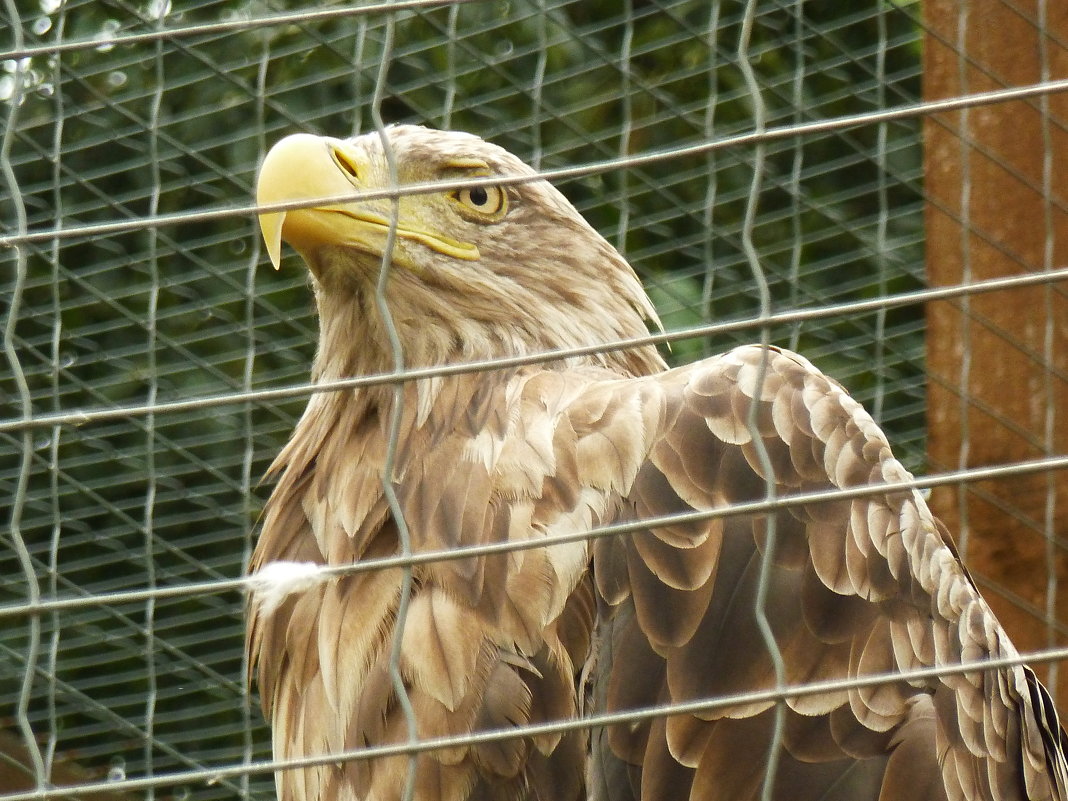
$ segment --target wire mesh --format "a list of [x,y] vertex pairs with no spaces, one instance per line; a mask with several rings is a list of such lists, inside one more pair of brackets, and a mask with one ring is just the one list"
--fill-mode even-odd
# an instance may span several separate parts
[[[904,296],[924,288],[925,209],[920,112],[803,134],[804,124],[914,106],[921,100],[921,42],[929,35],[915,2],[804,3],[685,0],[628,3],[549,0],[401,3],[318,9],[285,3],[238,2],[8,0],[3,7],[0,97],[4,113],[0,231],[5,237],[5,363],[0,372],[6,426],[0,433],[0,495],[6,499],[7,530],[0,542],[0,603],[12,608],[40,598],[87,598],[86,604],[0,619],[0,736],[0,760],[16,768],[0,791],[31,789],[35,766],[59,784],[114,779],[116,797],[136,792],[200,800],[273,794],[269,773],[229,769],[270,758],[269,738],[243,677],[241,592],[151,593],[239,577],[248,558],[266,489],[257,482],[303,408],[307,390],[268,396],[264,391],[306,382],[317,331],[302,269],[265,270],[251,199],[256,166],[268,146],[288,132],[309,131],[341,136],[373,129],[375,107],[384,120],[474,131],[543,170],[613,163],[557,182],[587,219],[622,250],[643,278],[669,332],[797,310],[833,310],[765,327],[770,339],[801,351],[875,412],[907,468],[926,468],[925,316],[921,304],[886,304],[854,313],[832,313],[836,305]],[[671,358],[680,363],[762,337],[758,326],[745,324],[674,341]],[[762,129],[797,130],[743,147],[694,148]],[[169,782],[167,776],[217,770],[217,781]],[[123,602],[92,603],[99,595],[132,592]],[[72,415],[75,424],[49,423],[49,415]],[[208,407],[185,400],[234,397]],[[30,734],[39,753],[16,744]],[[958,86],[959,95],[992,87]]]

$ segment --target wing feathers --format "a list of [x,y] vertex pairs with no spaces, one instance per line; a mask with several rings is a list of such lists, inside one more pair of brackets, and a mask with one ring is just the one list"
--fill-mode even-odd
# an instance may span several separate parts
[[[589,700],[601,712],[775,688],[779,658],[788,684],[874,675],[1015,653],[917,492],[875,492],[870,496],[794,506],[773,513],[658,524],[625,536],[489,557],[470,557],[415,568],[399,663],[421,738],[575,717]],[[688,368],[624,381],[602,372],[515,370],[499,377],[467,376],[439,380],[414,389],[395,469],[396,489],[416,550],[535,539],[615,521],[640,520],[819,490],[907,479],[875,424],[852,399],[800,357],[771,349],[743,348]],[[642,798],[755,799],[761,794],[768,748],[781,747],[773,797],[795,799],[993,799],[1065,797],[1064,739],[1043,690],[1022,668],[902,681],[785,699],[780,736],[775,738],[775,701],[751,700],[702,713],[613,725],[605,732],[557,734],[445,749],[416,758],[417,798],[445,800],[580,798],[587,780],[589,798],[618,801]],[[250,620],[249,642],[280,757],[407,740],[407,727],[388,670],[402,574],[392,571],[335,579]],[[384,450],[367,431],[385,432],[379,421],[353,420],[349,442],[313,416],[306,426],[322,438],[321,452],[297,443],[280,458],[281,477],[253,565],[299,554],[311,561],[338,563],[396,551],[396,533],[376,477]],[[288,772],[278,778],[282,801],[394,799],[398,796],[410,760],[397,758]],[[763,637],[761,617],[775,638],[774,656]]]
[[[774,634],[788,683],[890,673],[1014,653],[917,492],[893,491],[855,499],[793,507],[776,518],[775,548],[769,548],[766,517],[727,518],[711,562],[686,540],[687,527],[636,534],[628,541],[594,547],[596,582],[620,632],[603,643],[613,654],[598,663],[612,674],[609,687],[626,687],[662,675],[663,694],[645,686],[640,693],[608,693],[608,709],[745,692],[775,686],[775,670],[754,615],[758,586],[765,589],[764,613]],[[773,350],[745,348],[650,380],[663,391],[662,406],[674,411],[647,435],[650,458],[628,494],[634,516],[703,509],[799,492],[901,481],[909,476],[893,458],[882,434],[861,407],[800,357]],[[1063,751],[1035,744],[1061,740],[1040,734],[1035,703],[1022,688],[1017,669],[907,682],[903,680],[789,700],[776,797],[799,798],[816,786],[824,798],[1023,798],[1062,797],[1054,787],[1064,773]],[[772,703],[752,702],[701,718],[674,718],[664,726],[642,726],[626,737],[613,731],[608,752],[595,752],[606,762],[616,759],[654,775],[641,778],[644,788],[677,788],[676,767],[664,765],[664,752],[693,773],[691,798],[756,798],[763,775],[761,754],[771,744]],[[702,573],[688,573],[681,565],[697,556]],[[628,775],[605,764],[598,776]],[[708,571],[714,592],[697,580]]]
[[677,553],[668,565],[648,557],[655,552],[675,550],[661,544],[653,534],[639,533],[627,549],[629,581],[641,627],[657,652],[663,653],[666,648],[680,646],[690,641],[705,615],[714,589],[714,572],[722,542],[722,535],[707,539],[703,545],[686,551],[686,556],[701,568],[698,578],[677,575],[687,566],[685,558],[679,559]]

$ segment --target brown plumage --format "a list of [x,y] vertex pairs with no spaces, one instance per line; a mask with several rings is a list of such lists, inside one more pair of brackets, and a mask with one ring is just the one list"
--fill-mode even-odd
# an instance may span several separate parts
[[[664,524],[627,535],[416,566],[399,644],[399,672],[422,739],[774,688],[778,679],[755,613],[761,569],[767,571],[766,618],[778,646],[787,685],[936,666],[1016,653],[917,492],[888,491],[764,513]],[[878,428],[855,401],[799,355],[749,346],[669,372],[652,346],[512,368],[384,386],[315,394],[272,470],[277,477],[251,567],[257,574],[276,561],[339,565],[398,553],[399,533],[382,480],[389,480],[416,552],[498,542],[524,542],[605,525],[806,492],[907,479]],[[761,797],[772,747],[778,749],[772,799],[1048,799],[1066,795],[1065,739],[1046,692],[1024,666],[789,697],[780,708],[766,700],[600,728],[439,749],[415,757],[415,797],[421,801],[504,799],[753,799]],[[384,296],[408,368],[601,344],[644,334],[656,315],[630,267],[549,184],[536,180],[516,185],[405,195],[396,204],[396,231]],[[267,155],[258,185],[261,203],[329,198],[314,208],[264,214],[260,221],[275,265],[284,238],[310,266],[322,334],[311,375],[317,381],[390,371],[395,357],[375,292],[394,208],[391,200],[340,201],[343,194],[443,179],[534,175],[518,158],[473,136],[403,126],[345,141],[302,135],[285,139]],[[291,584],[279,592],[252,595],[247,644],[279,759],[406,742],[408,724],[389,672],[404,574],[397,568]],[[402,797],[410,758],[398,756],[278,772],[279,801],[385,801]],[[393,414],[399,415],[393,472],[384,475]]]

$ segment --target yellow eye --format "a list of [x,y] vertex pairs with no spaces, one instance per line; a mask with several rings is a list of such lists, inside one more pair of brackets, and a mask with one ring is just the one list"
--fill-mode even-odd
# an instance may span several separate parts
[[507,195],[503,188],[495,186],[475,186],[477,187],[464,188],[454,191],[451,195],[460,205],[462,211],[472,213],[475,218],[484,221],[495,221],[501,219],[507,212]]

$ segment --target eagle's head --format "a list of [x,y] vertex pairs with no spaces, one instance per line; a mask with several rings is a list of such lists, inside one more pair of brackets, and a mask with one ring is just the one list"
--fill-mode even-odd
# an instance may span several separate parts
[[[347,346],[357,351],[344,370],[388,370],[387,316],[393,322],[409,367],[482,359],[601,344],[645,334],[657,317],[632,268],[578,213],[563,195],[514,155],[475,136],[403,124],[346,140],[305,134],[292,135],[278,142],[267,155],[259,173],[257,199],[259,205],[319,201],[314,205],[260,214],[261,227],[272,264],[279,266],[283,239],[301,255],[312,273],[323,330],[322,350]],[[587,358],[629,373],[647,373],[663,364],[652,346]],[[434,190],[406,191],[407,186],[449,181],[450,186]],[[493,178],[521,179],[517,182],[493,183]]]

